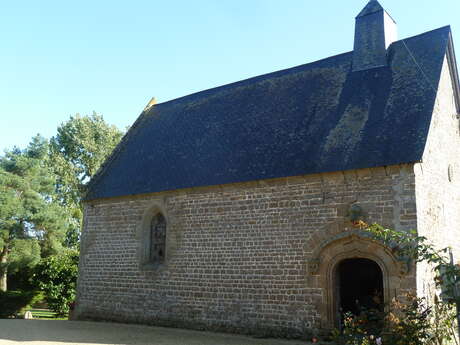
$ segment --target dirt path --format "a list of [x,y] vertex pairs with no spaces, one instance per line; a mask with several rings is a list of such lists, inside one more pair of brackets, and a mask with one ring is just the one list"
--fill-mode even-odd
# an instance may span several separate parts
[[126,345],[130,344],[161,345],[301,345],[308,345],[307,341],[293,341],[273,339],[257,339],[245,336],[167,328],[120,324],[71,321],[25,320],[0,320],[0,345],[26,344],[30,345],[40,344],[61,345],[65,344],[78,345],[102,345],[115,344]]

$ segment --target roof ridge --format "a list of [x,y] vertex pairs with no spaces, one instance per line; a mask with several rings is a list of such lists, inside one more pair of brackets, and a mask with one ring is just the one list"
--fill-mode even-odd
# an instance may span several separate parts
[[293,72],[297,69],[305,68],[311,66],[315,64],[324,62],[347,55],[352,53],[352,51],[342,53],[303,64],[298,65],[254,76],[243,79],[225,84],[198,91],[172,99],[162,102],[156,104],[155,106],[159,106],[164,105],[191,97],[203,94],[210,92],[218,91],[220,89],[224,89],[236,86],[240,84],[245,84],[252,81],[256,82],[271,77],[276,77],[276,74],[282,74],[290,71],[291,69]]
[[[221,90],[242,84],[245,84],[252,81],[257,81],[262,80],[269,77],[277,74],[281,74],[293,70],[303,68],[332,59],[347,55],[353,53],[353,51],[349,51],[347,52],[341,53],[328,57],[317,60],[303,64],[290,67],[279,70],[258,75],[254,76],[244,79],[213,87],[203,90],[198,91],[162,102],[156,104],[156,106],[160,106],[183,100],[187,98]],[[417,37],[431,33],[440,30],[448,28],[450,31],[450,24],[442,27],[427,31],[426,32],[398,40],[392,43],[390,46],[402,41],[407,41]]]
[[446,30],[451,31],[451,27],[450,25],[446,25],[441,27],[424,32],[413,36],[411,36],[404,38],[399,39],[391,44],[390,47],[395,44],[397,43],[401,43],[403,41],[407,42],[408,41],[419,37],[425,35],[439,31]]

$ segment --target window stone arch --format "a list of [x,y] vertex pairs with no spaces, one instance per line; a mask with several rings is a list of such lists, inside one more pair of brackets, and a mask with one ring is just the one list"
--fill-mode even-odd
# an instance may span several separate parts
[[150,228],[148,241],[149,247],[148,249],[149,253],[149,263],[154,265],[157,264],[162,264],[165,262],[166,252],[166,235],[167,225],[166,220],[162,213],[158,213],[152,217],[150,224]]
[[171,240],[169,218],[167,214],[166,209],[162,200],[155,200],[144,212],[141,223],[138,229],[139,255],[139,260],[141,269],[146,270],[155,270],[166,264],[171,254],[170,252],[171,246],[170,244]]

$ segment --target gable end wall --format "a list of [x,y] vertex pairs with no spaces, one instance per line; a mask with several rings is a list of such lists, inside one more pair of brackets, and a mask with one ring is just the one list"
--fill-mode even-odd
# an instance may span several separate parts
[[[460,126],[457,114],[456,101],[454,97],[451,68],[456,68],[450,65],[445,57],[434,110],[422,162],[414,165],[416,181],[417,213],[417,226],[419,234],[428,238],[430,242],[439,248],[452,247],[456,261],[460,261],[460,130]],[[424,264],[419,264],[417,271],[417,290],[420,295],[431,295],[434,291],[432,269]],[[449,172],[452,176],[449,181]]]

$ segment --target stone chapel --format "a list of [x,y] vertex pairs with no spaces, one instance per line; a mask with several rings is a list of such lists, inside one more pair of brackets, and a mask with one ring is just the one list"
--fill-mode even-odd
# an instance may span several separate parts
[[414,229],[441,247],[452,246],[456,257],[460,259],[460,87],[450,27],[444,27],[398,41],[396,23],[377,1],[371,0],[357,16],[353,51],[296,67],[259,76],[146,107],[111,156],[90,183],[86,198],[75,316],[79,319],[96,319],[223,331],[286,336],[333,328],[338,324],[341,310],[353,310],[353,301],[363,301],[374,291],[386,302],[409,291],[425,295],[432,284],[429,268],[402,260],[390,248],[372,239],[352,224],[356,218],[400,230]]

